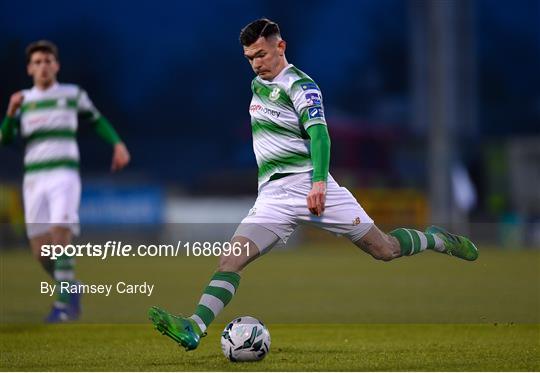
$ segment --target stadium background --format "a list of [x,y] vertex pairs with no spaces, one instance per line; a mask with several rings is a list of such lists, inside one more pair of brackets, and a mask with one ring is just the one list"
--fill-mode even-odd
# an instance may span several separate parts
[[[6,106],[11,92],[32,85],[25,73],[24,47],[35,38],[49,38],[60,46],[62,69],[58,79],[83,85],[99,109],[112,121],[131,151],[134,161],[121,176],[109,176],[110,149],[83,123],[79,136],[85,189],[82,210],[82,223],[100,223],[91,202],[104,202],[95,196],[101,188],[114,193],[119,186],[140,188],[141,184],[159,189],[165,210],[167,198],[253,196],[256,190],[256,167],[252,150],[247,109],[250,98],[249,85],[253,75],[237,41],[240,27],[261,14],[278,20],[289,43],[288,60],[308,72],[322,86],[333,143],[331,171],[341,183],[355,191],[370,213],[392,226],[395,213],[405,217],[398,224],[409,222],[411,212],[420,226],[431,213],[439,223],[467,221],[496,224],[498,229],[514,229],[524,232],[517,242],[539,243],[538,155],[540,38],[537,25],[539,8],[538,1],[473,1],[425,2],[389,0],[381,1],[295,2],[285,7],[273,2],[217,2],[194,4],[167,1],[158,7],[148,3],[126,7],[121,1],[113,4],[56,2],[43,20],[39,3],[3,3],[0,60],[4,73],[1,79],[0,101]],[[0,175],[2,185],[21,183],[22,146],[1,149],[2,164]],[[8,195],[1,208],[2,221],[11,220],[4,204],[16,202]],[[449,151],[437,154],[438,136],[444,136]],[[461,199],[452,197],[452,180]],[[170,216],[167,211],[156,211],[154,215]],[[401,204],[406,211],[391,211]],[[435,171],[429,160],[439,162]]]
[[[476,358],[469,361],[471,370],[538,369],[540,206],[540,2],[532,0],[381,1],[296,1],[291,3],[268,1],[126,3],[122,2],[5,2],[0,5],[0,109],[5,111],[11,92],[32,85],[25,72],[24,48],[31,40],[52,39],[60,48],[61,70],[58,80],[83,86],[101,112],[111,120],[132,153],[132,163],[120,175],[109,174],[110,148],[82,122],[78,136],[82,161],[81,242],[113,240],[169,242],[180,239],[224,239],[250,208],[256,196],[256,169],[247,109],[251,95],[249,87],[253,74],[237,40],[240,27],[263,15],[277,21],[288,44],[287,59],[314,78],[322,89],[332,143],[331,173],[355,194],[370,215],[385,229],[401,226],[423,227],[433,221],[471,235],[480,245],[482,256],[473,266],[430,253],[384,266],[327,234],[303,229],[284,252],[278,250],[247,269],[238,298],[218,319],[218,325],[241,313],[254,315],[272,324],[278,337],[283,323],[401,323],[440,323],[455,325],[456,347],[472,337],[480,341]],[[68,365],[54,353],[48,355],[52,365],[41,365],[40,343],[62,343],[53,329],[40,329],[31,338],[19,323],[40,323],[50,300],[35,293],[36,283],[46,280],[28,254],[20,197],[23,145],[21,140],[14,146],[0,148],[0,261],[2,268],[2,368],[79,370],[79,365]],[[87,297],[83,323],[142,323],[146,307],[154,303],[189,313],[216,261],[212,259],[161,258],[100,261],[85,257],[78,262],[82,280],[116,281],[121,276],[137,281],[155,281],[158,292],[152,299]],[[326,365],[328,370],[429,369],[463,370],[458,357],[444,365],[394,364],[385,354],[380,365]],[[190,357],[182,365],[96,365],[102,369],[231,369],[222,365],[197,366]],[[485,325],[519,324],[526,329],[498,330],[499,336],[458,331],[470,323]],[[307,363],[262,367],[282,370],[317,369]],[[300,330],[294,343],[281,336],[282,357],[288,344],[302,346]],[[81,329],[97,345],[103,343],[92,330]],[[16,349],[21,346],[34,352],[22,359]],[[179,272],[190,278],[190,286],[180,285]],[[497,361],[489,354],[507,348]],[[108,310],[123,302],[112,318]],[[213,356],[214,341],[205,353]],[[324,281],[317,275],[324,271],[328,276]],[[302,350],[293,358],[302,362]],[[264,288],[265,297],[254,302]]]

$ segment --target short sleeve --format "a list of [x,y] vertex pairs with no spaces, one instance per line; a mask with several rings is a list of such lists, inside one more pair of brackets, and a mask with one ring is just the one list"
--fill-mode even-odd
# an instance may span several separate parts
[[309,79],[303,79],[294,83],[291,88],[290,97],[302,125],[306,130],[314,124],[326,124],[322,99],[322,95],[320,90],[316,83]]
[[100,116],[99,112],[90,99],[88,95],[85,91],[81,89],[78,95],[77,100],[77,108],[79,113],[83,118],[88,119],[93,121],[97,120]]

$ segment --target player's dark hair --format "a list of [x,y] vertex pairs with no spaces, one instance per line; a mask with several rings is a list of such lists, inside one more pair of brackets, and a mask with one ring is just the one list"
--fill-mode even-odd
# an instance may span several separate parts
[[261,37],[267,38],[271,36],[281,36],[280,31],[278,24],[266,18],[262,18],[254,21],[250,23],[241,30],[239,39],[243,46],[249,46],[257,41]]
[[34,52],[39,52],[48,53],[54,55],[55,59],[59,61],[58,49],[56,45],[50,41],[46,40],[41,40],[30,43],[27,47],[26,50],[26,57],[27,63],[29,63]]

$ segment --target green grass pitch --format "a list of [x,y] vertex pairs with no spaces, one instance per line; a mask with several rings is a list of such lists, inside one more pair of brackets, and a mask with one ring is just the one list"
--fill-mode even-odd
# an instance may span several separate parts
[[[331,240],[326,244],[289,251],[276,250],[253,263],[244,272],[238,294],[210,329],[197,351],[185,352],[167,338],[158,334],[146,319],[146,308],[155,304],[176,312],[190,314],[215,266],[215,258],[136,258],[101,260],[90,258],[78,259],[78,275],[85,283],[146,282],[155,284],[154,295],[120,296],[87,295],[84,299],[84,315],[80,322],[67,325],[42,325],[41,320],[47,312],[51,299],[39,293],[39,282],[48,280],[27,251],[4,252],[0,257],[1,282],[0,291],[0,369],[5,370],[86,371],[90,370],[123,371],[141,370],[190,371],[210,370],[215,371],[319,371],[440,370],[463,371],[540,370],[540,272],[538,251],[501,251],[482,248],[478,262],[470,263],[431,252],[387,263],[377,262],[341,240]],[[271,352],[261,363],[229,363],[222,354],[219,341],[220,331],[226,321],[241,315],[251,315],[264,321],[269,328],[272,339]]]
[[539,370],[538,326],[514,325],[483,325],[451,324],[447,325],[415,324],[410,325],[396,324],[337,324],[282,324],[270,325],[272,340],[271,352],[262,362],[250,363],[230,363],[222,355],[217,338],[222,325],[211,328],[209,335],[197,351],[185,352],[165,338],[158,335],[146,325],[94,325],[38,326],[8,326],[2,328],[2,370],[123,371],[151,370],[188,371],[208,370],[217,371],[276,371],[318,370],[335,371],[451,370],[456,371]]

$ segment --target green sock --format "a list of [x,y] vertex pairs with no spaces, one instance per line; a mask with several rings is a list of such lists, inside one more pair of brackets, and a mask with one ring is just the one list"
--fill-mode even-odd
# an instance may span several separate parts
[[210,324],[221,311],[230,301],[234,295],[239,285],[240,279],[240,275],[234,272],[216,272],[212,277],[210,282],[206,288],[193,315],[190,318],[197,324],[201,331],[201,333],[204,333]]
[[409,255],[413,255],[428,249],[437,250],[438,246],[442,244],[442,242],[439,238],[432,234],[422,232],[417,230],[404,228],[399,228],[389,233],[389,234],[397,239],[400,245],[401,253],[402,256]]
[[61,257],[57,258],[54,264],[54,279],[56,283],[58,291],[57,292],[57,300],[55,304],[60,307],[64,306],[68,304],[70,299],[70,293],[65,291],[61,291],[60,282],[69,282],[70,284],[74,283],[74,258],[70,257],[66,255],[62,255]]

